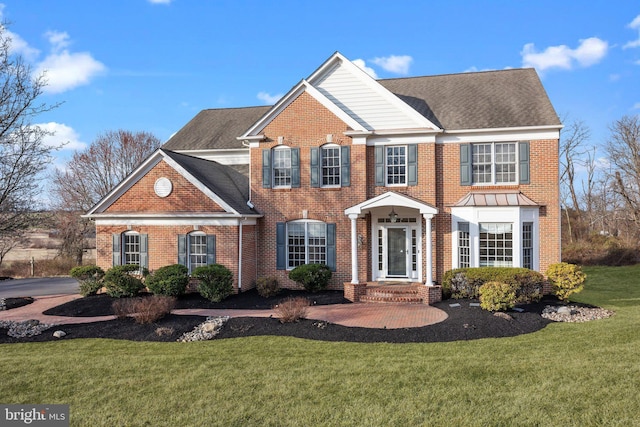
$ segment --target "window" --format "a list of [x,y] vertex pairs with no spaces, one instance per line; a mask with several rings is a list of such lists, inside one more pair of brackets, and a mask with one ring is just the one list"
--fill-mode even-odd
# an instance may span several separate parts
[[178,235],[178,263],[184,265],[188,268],[189,274],[199,267],[214,264],[216,261],[216,235],[208,235],[200,231],[196,231],[189,234]]
[[390,146],[386,148],[386,185],[406,185],[406,171],[407,167],[406,160],[406,146]]
[[304,264],[327,264],[326,251],[327,235],[325,223],[307,222],[292,222],[287,224],[287,246],[288,260],[287,267],[292,268]]
[[522,237],[522,267],[530,269],[533,269],[533,222],[523,222]]
[[322,176],[322,187],[340,187],[340,172],[341,168],[340,153],[340,147],[336,145],[329,145],[321,148]]
[[460,144],[460,185],[485,184],[529,184],[529,142],[521,142],[464,144]]
[[308,220],[299,220],[286,223],[277,223],[276,236],[277,253],[276,257],[277,269],[292,269],[300,265],[317,263],[328,265],[331,270],[335,271],[336,264],[335,229],[335,224]]
[[511,223],[479,223],[479,250],[480,248],[479,263],[480,267],[486,266],[501,267],[509,267],[513,265],[513,236]]
[[140,234],[136,233],[125,233],[123,236],[123,265],[141,265],[141,258],[140,254],[141,250]]
[[490,143],[488,144],[472,144],[472,159],[473,183],[487,183],[491,184],[510,183],[516,183],[516,143]]
[[291,172],[291,150],[286,147],[281,148],[277,148],[273,150],[273,178],[274,188],[283,187],[290,187],[292,175]]
[[471,266],[470,257],[470,243],[469,222],[458,222],[458,268],[467,268]]

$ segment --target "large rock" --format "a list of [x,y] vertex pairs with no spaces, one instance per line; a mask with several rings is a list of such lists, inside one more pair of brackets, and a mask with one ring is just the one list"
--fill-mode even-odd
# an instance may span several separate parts
[[53,334],[53,336],[57,338],[61,338],[67,335],[66,334],[64,331],[60,330],[56,330]]

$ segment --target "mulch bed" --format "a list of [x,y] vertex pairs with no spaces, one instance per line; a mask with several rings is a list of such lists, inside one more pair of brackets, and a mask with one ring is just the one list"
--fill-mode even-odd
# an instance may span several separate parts
[[[558,299],[547,297],[539,303],[520,306],[524,312],[509,311],[510,319],[501,318],[477,307],[469,307],[470,300],[448,300],[434,305],[449,315],[448,319],[438,324],[417,328],[395,329],[379,329],[348,327],[321,321],[304,319],[298,322],[283,324],[276,318],[230,318],[215,339],[233,338],[264,335],[279,336],[289,336],[308,339],[330,341],[407,343],[412,342],[438,342],[506,337],[534,332],[543,328],[552,321],[540,317],[544,306],[558,304]],[[199,316],[169,315],[153,324],[140,326],[131,318],[81,324],[58,325],[34,337],[16,339],[6,335],[6,330],[0,328],[0,343],[49,341],[58,340],[52,336],[54,330],[62,330],[68,334],[62,340],[77,338],[108,338],[141,341],[174,341],[185,332],[190,331],[205,319]],[[270,308],[284,298],[295,296],[304,296],[310,298],[312,304],[348,304],[341,291],[329,291],[311,294],[301,291],[285,291],[276,297],[265,299],[252,290],[238,295],[234,295],[219,303],[213,303],[195,294],[180,297],[176,308],[212,308],[257,309]],[[113,299],[104,294],[75,300],[46,311],[50,315],[73,316],[100,316],[113,314],[111,306]],[[172,333],[164,335],[157,333],[158,328]],[[461,307],[450,307],[455,303],[459,303]]]

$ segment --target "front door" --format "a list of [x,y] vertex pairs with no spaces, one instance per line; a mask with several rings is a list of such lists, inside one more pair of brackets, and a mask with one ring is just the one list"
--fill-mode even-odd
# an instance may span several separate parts
[[406,227],[387,227],[387,266],[388,268],[387,275],[397,277],[407,277],[407,246]]

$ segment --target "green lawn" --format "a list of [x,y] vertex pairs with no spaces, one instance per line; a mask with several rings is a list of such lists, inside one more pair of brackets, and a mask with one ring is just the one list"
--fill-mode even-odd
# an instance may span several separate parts
[[541,426],[640,425],[640,266],[617,268],[587,268],[588,286],[573,299],[602,306],[617,312],[612,318],[580,324],[553,324],[538,332],[513,338],[489,339],[466,342],[423,344],[369,344],[317,342],[292,338],[260,337],[193,343],[139,343],[110,340],[71,340],[62,342],[0,345],[0,403],[70,403],[72,425],[95,426],[248,426],[363,425],[367,426],[460,425],[530,425]]

